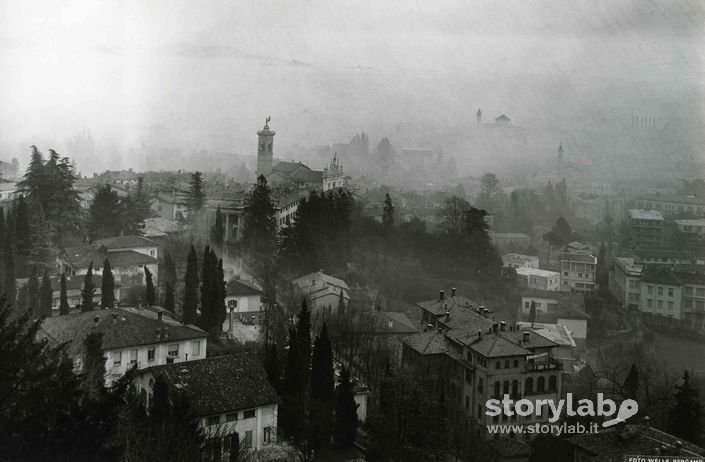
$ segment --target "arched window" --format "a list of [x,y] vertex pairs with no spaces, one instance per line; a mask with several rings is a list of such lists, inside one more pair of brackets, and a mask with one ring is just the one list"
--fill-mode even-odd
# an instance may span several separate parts
[[505,360],[504,367],[505,368],[509,368],[510,366],[509,367],[510,363],[509,360]]
[[525,394],[532,393],[533,393],[533,378],[530,377],[526,379],[525,384],[525,391],[524,389]]
[[537,383],[537,392],[543,392],[545,389],[545,377],[539,377]]
[[500,383],[501,382],[498,381],[494,382],[494,394],[495,398],[498,398],[500,395]]
[[501,367],[501,361],[497,361],[496,364],[496,369],[500,369]]
[[513,363],[513,367],[516,368],[519,366],[519,362],[516,358]]
[[553,375],[549,377],[549,390],[551,391],[555,391],[557,388],[557,377],[554,375]]

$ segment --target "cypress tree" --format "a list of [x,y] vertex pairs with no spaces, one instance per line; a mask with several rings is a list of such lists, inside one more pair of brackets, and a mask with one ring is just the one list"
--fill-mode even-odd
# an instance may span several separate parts
[[384,232],[387,237],[389,235],[394,225],[394,207],[389,193],[386,192],[383,206],[382,223]]
[[[215,287],[214,294],[214,301],[215,317],[217,333],[221,332],[223,324],[227,318],[227,312],[225,300],[226,296],[226,286],[222,259],[218,259],[214,283]],[[212,258],[216,258],[215,253]]]
[[3,284],[4,294],[6,298],[6,302],[13,307],[16,305],[16,274],[14,248],[12,236],[10,234],[5,241],[4,246],[3,264],[4,269],[3,273]]
[[40,312],[42,316],[51,317],[52,315],[52,304],[53,292],[50,279],[48,272],[45,270],[42,278],[40,290],[40,301],[39,299]]
[[219,205],[216,210],[215,217],[215,221],[211,230],[211,242],[214,246],[218,246],[219,248],[223,245],[224,241],[225,230],[222,213]]
[[301,375],[302,363],[299,348],[299,342],[297,338],[297,332],[295,328],[291,328],[289,335],[289,350],[288,350],[284,382],[281,387],[284,393],[283,400],[281,426],[286,436],[290,438],[296,442],[300,442],[303,434],[305,419],[305,407],[304,403],[305,393],[305,389],[301,381]]
[[191,174],[190,184],[190,188],[189,205],[192,211],[199,211],[204,204],[205,200],[204,184],[203,180],[202,173],[198,171]]
[[163,304],[163,307],[170,312],[175,313],[175,308],[174,289],[169,283],[165,283],[165,296]]
[[175,287],[177,283],[176,265],[171,255],[167,252],[164,257],[164,261],[163,280],[171,286]]
[[214,291],[215,265],[213,261],[214,255],[207,244],[204,250],[201,277],[200,297],[201,305],[201,315],[198,322],[198,326],[209,332],[214,326]]
[[270,383],[278,393],[281,393],[280,373],[280,368],[277,348],[275,344],[271,343],[272,344],[265,344],[265,350],[264,367],[267,374],[267,377]]
[[639,372],[635,364],[632,365],[623,385],[624,392],[625,398],[630,399],[636,399],[639,387]]
[[536,304],[533,300],[530,305],[529,320],[531,323],[531,327],[533,328],[536,321],[537,312],[536,308]]
[[299,342],[298,351],[302,367],[300,371],[301,377],[301,382],[304,390],[308,389],[310,383],[311,365],[311,320],[306,300],[304,299],[299,315],[296,329],[298,342]]
[[312,445],[314,449],[327,446],[330,442],[334,420],[333,415],[335,404],[335,386],[331,345],[328,334],[326,323],[324,322],[319,335],[315,339],[313,350],[311,370],[311,401]]
[[81,310],[83,312],[89,312],[94,310],[94,304],[93,299],[95,291],[95,287],[93,279],[93,262],[91,262],[85,275],[83,287],[81,291],[81,299],[82,297]]
[[248,205],[245,209],[244,218],[245,227],[243,231],[242,242],[245,249],[250,256],[257,259],[261,258],[270,257],[276,251],[276,229],[275,208],[271,199],[271,191],[267,184],[266,179],[262,174],[258,179],[248,201]]
[[40,285],[38,275],[37,267],[33,266],[31,269],[29,279],[27,285],[28,311],[32,317],[37,317],[41,316],[40,307],[40,299],[39,295]]
[[674,402],[670,410],[670,433],[678,437],[693,443],[697,443],[701,437],[703,429],[703,411],[702,404],[699,398],[697,389],[691,384],[689,372],[686,370],[683,375],[683,383],[680,385],[676,385],[676,391],[674,395]]
[[67,285],[66,277],[65,273],[62,272],[60,282],[60,292],[59,311],[59,315],[65,315],[69,314],[69,310],[70,308],[68,303],[67,292],[67,288],[66,283]]
[[109,259],[107,257],[103,263],[102,279],[101,284],[101,308],[113,308],[115,304],[115,283]]
[[354,400],[353,386],[347,369],[343,366],[340,379],[335,392],[336,397],[334,437],[337,445],[344,447],[348,447],[352,445],[356,439],[357,427],[357,405]]
[[183,305],[183,322],[186,324],[194,324],[197,319],[198,291],[198,286],[199,282],[198,277],[198,261],[195,249],[192,244],[187,259],[187,266],[185,276],[185,285]]
[[146,287],[146,292],[145,301],[148,306],[152,306],[156,304],[156,299],[155,288],[151,272],[145,264],[144,268]]

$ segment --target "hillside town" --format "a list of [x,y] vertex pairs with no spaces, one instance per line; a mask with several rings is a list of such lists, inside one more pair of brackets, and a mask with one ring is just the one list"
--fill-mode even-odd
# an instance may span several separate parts
[[705,460],[705,149],[702,74],[705,7],[695,0],[667,3],[630,0],[576,4],[442,0],[440,4],[388,2],[251,2],[77,1],[9,0],[0,9],[0,78],[0,454],[0,462],[680,462]]

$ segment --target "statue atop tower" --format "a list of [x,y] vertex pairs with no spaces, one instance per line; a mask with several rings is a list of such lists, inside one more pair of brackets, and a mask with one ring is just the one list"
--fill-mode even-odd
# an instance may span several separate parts
[[262,175],[266,176],[270,174],[272,170],[273,156],[273,139],[275,132],[271,130],[268,125],[271,119],[269,115],[266,119],[263,129],[257,132],[258,136],[257,167],[256,176],[258,177]]

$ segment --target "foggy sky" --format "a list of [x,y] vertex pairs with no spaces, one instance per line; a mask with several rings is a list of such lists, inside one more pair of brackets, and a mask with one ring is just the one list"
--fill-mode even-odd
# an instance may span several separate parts
[[[433,144],[436,134],[460,130],[473,122],[478,106],[491,119],[504,112],[521,126],[572,128],[604,122],[621,123],[636,114],[700,126],[704,120],[705,8],[702,1],[501,1],[277,1],[0,1],[0,158],[26,156],[19,147],[33,143],[63,149],[66,140],[87,129],[98,142],[122,153],[150,142],[178,146],[185,150],[211,149],[254,154],[254,133],[271,113],[281,154],[295,156],[296,147],[343,142],[360,130],[404,144]],[[108,156],[95,159],[79,159],[83,170],[138,165],[139,158]],[[155,142],[155,127],[162,138]]]

